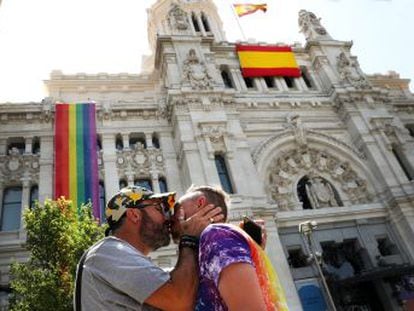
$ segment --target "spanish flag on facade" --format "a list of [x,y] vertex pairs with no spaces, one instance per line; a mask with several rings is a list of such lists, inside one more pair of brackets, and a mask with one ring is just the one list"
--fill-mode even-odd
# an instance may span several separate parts
[[259,10],[261,10],[264,12],[268,11],[267,10],[267,4],[233,4],[234,9],[238,17],[243,17],[242,16],[254,13]]
[[248,45],[240,45],[236,45],[236,50],[238,54],[241,69],[243,77],[254,77],[275,76],[298,77],[302,74],[301,73],[296,61],[294,54],[290,46],[270,46]]

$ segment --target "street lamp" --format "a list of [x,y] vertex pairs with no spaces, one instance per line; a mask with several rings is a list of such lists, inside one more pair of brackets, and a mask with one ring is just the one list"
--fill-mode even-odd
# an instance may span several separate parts
[[336,311],[336,308],[325,278],[322,271],[320,263],[321,263],[322,255],[320,252],[315,251],[314,246],[312,234],[317,227],[317,222],[313,220],[309,220],[299,224],[299,232],[304,236],[309,250],[311,254],[311,258],[315,263],[319,274],[323,284],[324,289],[326,293],[330,307],[332,311]]

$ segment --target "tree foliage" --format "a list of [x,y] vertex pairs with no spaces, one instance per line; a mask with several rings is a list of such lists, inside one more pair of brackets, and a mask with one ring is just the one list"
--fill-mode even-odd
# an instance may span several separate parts
[[14,263],[11,268],[11,286],[12,292],[10,302],[10,311],[66,311],[73,310],[72,302],[77,263],[86,249],[104,236],[104,228],[97,223],[91,213],[90,205],[83,205],[78,212],[69,200],[60,199],[56,201],[47,200],[43,206],[38,204],[33,209],[25,209],[24,218],[27,234],[27,243],[26,247],[29,252],[29,257],[27,263]]

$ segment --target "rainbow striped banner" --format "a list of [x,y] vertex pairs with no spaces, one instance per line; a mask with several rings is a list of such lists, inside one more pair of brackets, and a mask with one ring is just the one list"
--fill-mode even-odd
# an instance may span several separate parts
[[58,198],[62,196],[71,200],[78,210],[82,203],[92,202],[93,214],[96,218],[100,219],[99,197],[99,179],[98,175],[96,121],[95,120],[95,104],[89,103],[64,104],[60,103],[55,105],[55,138],[54,181],[54,197]]

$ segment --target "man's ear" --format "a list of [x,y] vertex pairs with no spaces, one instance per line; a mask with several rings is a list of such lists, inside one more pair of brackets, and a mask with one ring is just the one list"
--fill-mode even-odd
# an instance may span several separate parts
[[197,205],[198,207],[202,207],[206,205],[207,203],[207,199],[204,195],[200,195],[197,199]]
[[137,223],[141,218],[141,214],[137,209],[131,208],[127,208],[126,213],[127,218],[134,223]]

